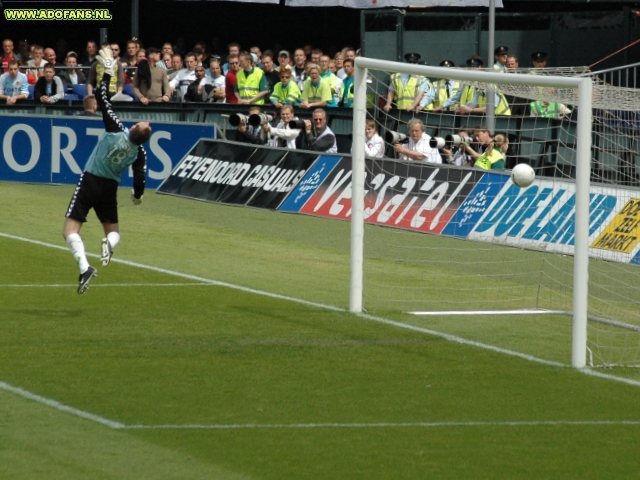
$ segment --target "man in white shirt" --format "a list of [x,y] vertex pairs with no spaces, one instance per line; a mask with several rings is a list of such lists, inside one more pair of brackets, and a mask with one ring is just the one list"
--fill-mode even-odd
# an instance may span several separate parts
[[285,147],[291,149],[297,149],[296,140],[298,139],[301,129],[290,129],[289,122],[293,120],[299,120],[294,115],[293,107],[290,105],[282,105],[280,112],[280,118],[281,120],[276,127],[272,127],[267,123],[262,125],[263,130],[268,133],[268,145],[276,147]]
[[180,88],[180,98],[184,98],[188,87],[192,82],[196,80],[195,70],[198,63],[195,55],[193,52],[189,52],[185,57],[186,68],[180,70],[174,78],[169,83],[172,90],[172,95],[176,88]]
[[226,103],[226,94],[225,90],[226,82],[226,77],[222,73],[222,67],[219,58],[215,58],[210,61],[210,67],[206,79],[206,83],[213,86],[213,103]]
[[442,159],[438,150],[430,147],[430,139],[432,138],[423,131],[423,123],[418,119],[414,118],[407,123],[410,137],[406,147],[399,143],[394,144],[394,149],[399,156],[399,160],[425,162],[441,164]]
[[29,95],[28,86],[28,80],[25,74],[20,72],[19,71],[18,60],[10,60],[8,63],[8,72],[0,75],[0,100],[6,101],[7,105],[14,105],[19,100],[23,100],[27,99]]

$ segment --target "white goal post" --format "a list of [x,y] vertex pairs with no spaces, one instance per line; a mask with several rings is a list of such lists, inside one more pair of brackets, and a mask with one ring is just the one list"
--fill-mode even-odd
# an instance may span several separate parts
[[592,106],[593,85],[590,77],[569,77],[517,74],[466,70],[416,65],[359,57],[355,61],[353,120],[351,242],[350,311],[356,313],[363,312],[364,258],[365,152],[365,123],[367,116],[367,78],[369,69],[420,75],[437,79],[453,79],[462,82],[476,82],[491,85],[515,85],[577,90],[576,192],[575,203],[575,243],[573,272],[572,331],[572,366],[583,369],[587,363],[588,270],[589,266],[589,205],[590,197]]

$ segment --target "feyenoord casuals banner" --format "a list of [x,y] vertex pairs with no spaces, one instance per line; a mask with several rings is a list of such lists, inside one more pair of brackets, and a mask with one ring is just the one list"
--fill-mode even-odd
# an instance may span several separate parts
[[[489,7],[489,0],[467,0],[463,1],[457,0],[286,0],[286,5],[296,7],[334,7],[336,6],[361,9],[370,8],[399,7],[434,7],[438,6],[451,7],[474,7],[478,6]],[[496,8],[503,8],[502,0],[496,0],[495,4]]]
[[270,148],[235,142],[208,140],[201,140],[182,160],[157,190],[157,192],[220,203],[251,206],[270,209],[276,209],[296,185],[319,155],[309,152]]

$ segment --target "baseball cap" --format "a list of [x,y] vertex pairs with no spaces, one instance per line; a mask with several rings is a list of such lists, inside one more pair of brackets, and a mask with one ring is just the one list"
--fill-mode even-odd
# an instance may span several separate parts
[[286,50],[282,50],[280,51],[278,56],[283,56],[290,57],[290,55],[288,51]]

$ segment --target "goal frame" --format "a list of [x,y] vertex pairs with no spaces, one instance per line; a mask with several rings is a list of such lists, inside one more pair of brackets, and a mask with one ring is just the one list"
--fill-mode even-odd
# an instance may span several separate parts
[[462,81],[477,81],[495,84],[531,85],[534,78],[536,86],[578,89],[576,168],[575,241],[573,276],[572,329],[572,366],[576,368],[586,368],[587,354],[588,276],[589,195],[591,162],[591,134],[593,86],[591,78],[512,74],[423,66],[361,57],[357,57],[355,63],[353,117],[351,246],[350,259],[350,289],[349,308],[352,313],[361,313],[363,309],[364,251],[365,142],[367,78],[368,69],[423,75],[439,79],[447,78]]

